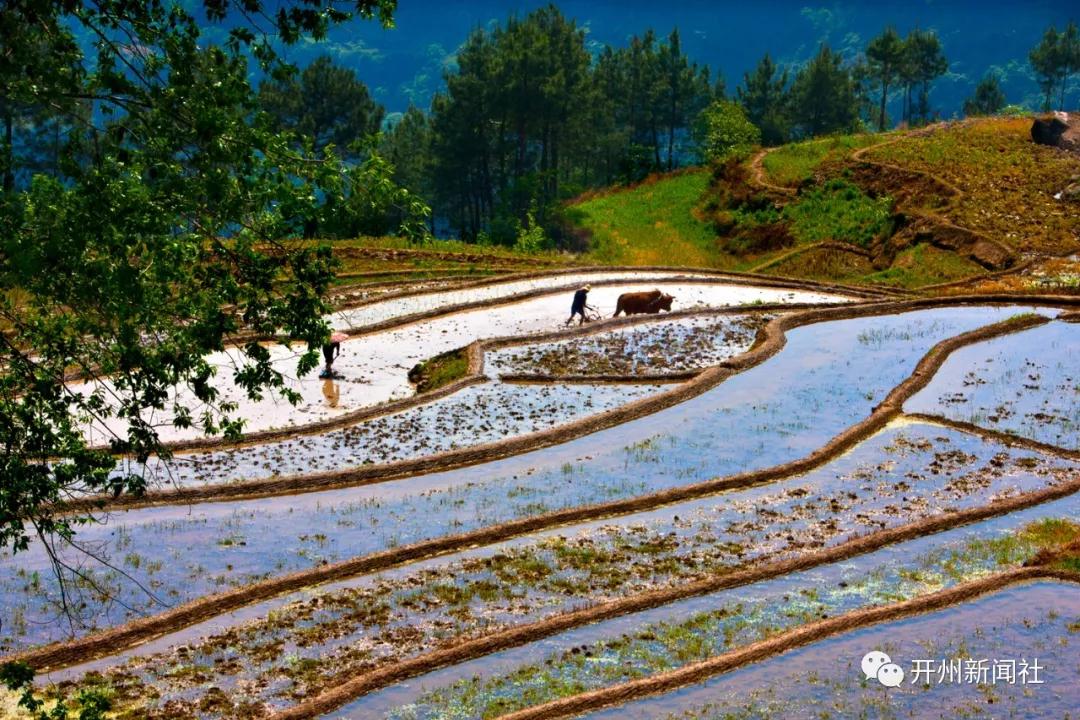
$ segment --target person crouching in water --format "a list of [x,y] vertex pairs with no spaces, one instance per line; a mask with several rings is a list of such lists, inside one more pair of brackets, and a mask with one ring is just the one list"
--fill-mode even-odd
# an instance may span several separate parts
[[587,284],[575,292],[572,303],[570,316],[564,325],[568,325],[573,322],[575,316],[580,316],[579,325],[589,321],[589,319],[586,314],[586,310],[596,310],[587,304],[587,296],[592,287]]

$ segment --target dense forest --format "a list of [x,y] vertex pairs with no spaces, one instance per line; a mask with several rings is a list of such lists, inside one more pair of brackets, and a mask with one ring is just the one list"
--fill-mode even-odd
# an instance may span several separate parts
[[[915,29],[903,37],[889,26],[869,42],[855,62],[847,62],[824,43],[810,61],[793,74],[781,69],[767,53],[730,93],[719,76],[684,53],[678,28],[663,36],[649,28],[621,47],[606,46],[590,55],[584,29],[553,5],[472,33],[459,52],[456,71],[445,74],[446,89],[436,95],[428,112],[412,107],[382,136],[381,151],[394,167],[397,180],[432,204],[436,216],[461,238],[510,244],[536,221],[558,236],[557,202],[589,188],[636,181],[651,173],[699,162],[732,144],[709,142],[723,125],[737,124],[743,115],[761,134],[750,136],[768,146],[824,134],[930,123],[941,116],[930,102],[930,87],[949,69],[945,46],[934,32]],[[1075,23],[1061,32],[1050,28],[1030,59],[1046,90],[1044,109],[1063,104],[1069,76],[1080,68],[1080,44]],[[1007,104],[996,75],[989,72],[964,107],[969,115],[1000,112]],[[900,117],[887,116],[887,99],[900,95]]]
[[[358,168],[347,207],[331,207],[305,224],[304,234],[329,238],[385,234],[426,216],[430,232],[497,244],[569,242],[560,232],[559,203],[588,189],[635,182],[654,172],[669,171],[759,143],[768,146],[821,135],[927,124],[943,117],[931,100],[932,85],[949,71],[948,48],[935,32],[916,28],[903,35],[886,26],[851,58],[822,43],[810,60],[796,69],[782,66],[766,53],[733,89],[726,87],[722,74],[686,54],[678,27],[664,33],[646,28],[617,47],[589,42],[587,29],[551,5],[474,30],[463,42],[429,107],[411,107],[387,121],[387,112],[357,73],[326,55],[291,73],[282,72],[259,82],[256,98],[275,130],[294,133],[294,147],[322,154],[328,147]],[[3,185],[10,189],[36,171],[59,173],[66,119],[41,119],[41,109],[1,100],[7,152],[22,157],[4,163]],[[1080,71],[1080,37],[1074,22],[1061,30],[1051,26],[1028,56],[1043,97],[1041,111],[1066,105],[1071,78]],[[967,115],[993,114],[1008,108],[998,73],[989,68],[962,108]],[[399,187],[360,181],[389,175]],[[432,208],[430,214],[417,204],[418,198]]]

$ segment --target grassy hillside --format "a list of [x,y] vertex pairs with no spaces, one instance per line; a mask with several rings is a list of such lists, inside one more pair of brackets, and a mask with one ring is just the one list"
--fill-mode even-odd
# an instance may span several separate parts
[[[651,177],[638,185],[586,194],[564,208],[564,216],[587,241],[583,254],[522,252],[441,240],[417,249],[400,240],[368,239],[335,243],[335,251],[342,262],[342,281],[483,276],[572,264],[675,265],[761,272],[784,276],[915,289],[967,279],[969,288],[1076,291],[1080,263],[1063,257],[1080,250],[1080,207],[1052,197],[1080,173],[1080,158],[1030,142],[1030,119],[1002,118],[955,123],[912,131],[830,137],[771,149],[744,162]],[[1000,266],[1018,269],[990,278],[991,264],[971,247],[976,243],[989,244],[995,252],[1011,255]]]
[[576,264],[580,259],[568,254],[555,252],[524,253],[503,247],[478,245],[451,240],[433,240],[419,247],[402,238],[382,237],[365,237],[349,240],[335,240],[330,243],[339,263],[338,284],[401,282],[456,278],[469,279]]
[[1023,252],[1067,253],[1080,248],[1080,208],[1054,199],[1053,195],[1065,187],[1071,178],[1080,173],[1080,158],[1056,149],[1035,145],[1030,138],[1031,118],[1008,118],[962,123],[934,132],[913,134],[869,150],[865,158],[935,175],[961,191],[950,207],[940,213],[956,224],[996,238]]
[[669,176],[653,177],[634,187],[587,197],[571,205],[566,215],[589,235],[589,248],[583,259],[596,263],[640,265],[686,265],[729,268],[737,262],[719,251],[714,230],[710,224],[698,218],[694,210],[709,183],[709,173],[703,169]]
[[1017,268],[992,282],[995,288],[1033,289],[1050,285],[1063,289],[1052,277],[1075,277],[1078,268],[1057,257],[1080,251],[1080,207],[1052,197],[1080,174],[1080,157],[1030,142],[1030,118],[995,118],[940,125],[913,131],[831,137],[775,148],[741,163],[653,179],[636,187],[587,198],[571,206],[569,214],[591,237],[585,259],[596,262],[682,264],[757,271],[786,276],[911,288],[968,280],[975,284],[995,270]]
[[796,187],[811,178],[819,167],[844,160],[855,150],[886,141],[893,135],[889,133],[861,134],[833,136],[800,143],[792,143],[776,149],[764,155],[760,161],[766,180],[781,186]]

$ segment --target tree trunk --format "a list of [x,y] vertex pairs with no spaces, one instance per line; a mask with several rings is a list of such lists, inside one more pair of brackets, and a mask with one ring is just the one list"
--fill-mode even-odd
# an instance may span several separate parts
[[559,177],[559,168],[558,145],[557,136],[552,138],[551,143],[551,165],[553,172],[551,190],[551,197],[553,201],[558,199]]
[[879,110],[879,131],[885,131],[885,111],[888,87],[888,83],[883,80],[882,87],[882,91]]
[[7,100],[3,99],[0,103],[2,109],[4,124],[4,169],[3,182],[2,186],[5,193],[10,192],[14,189],[13,146],[13,114]]
[[[550,178],[549,174],[550,166],[549,160],[550,144],[550,125],[545,122],[541,135],[540,177],[540,186],[542,195],[547,196],[550,191]],[[547,197],[543,198],[546,202]]]
[[674,85],[673,87],[670,106],[668,128],[667,168],[670,172],[673,168],[673,149],[677,109],[677,99]]
[[524,173],[524,166],[527,144],[527,132],[524,124],[520,124],[518,128],[518,135],[517,152],[515,172],[515,178],[520,178]]

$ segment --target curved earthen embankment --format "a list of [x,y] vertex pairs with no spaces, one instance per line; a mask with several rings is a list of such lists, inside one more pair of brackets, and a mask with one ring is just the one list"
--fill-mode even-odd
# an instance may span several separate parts
[[949,290],[1013,275],[1020,275],[1036,265],[1041,261],[1059,259],[1067,259],[1077,254],[1072,250],[1056,253],[1041,253],[1027,257],[1012,267],[1002,270],[949,282],[925,286],[920,288],[920,292]]
[[[717,283],[840,294],[865,299],[875,299],[910,296],[907,292],[886,288],[871,288],[803,280],[792,280],[751,273],[676,266],[601,266],[583,265],[508,274],[469,280],[451,288],[433,287],[400,290],[336,305],[334,311],[351,310],[395,299],[477,288],[511,282],[575,274],[633,272],[664,272],[712,276],[705,278],[690,278],[676,274],[664,281],[709,284]],[[343,331],[354,338],[464,311],[491,308],[576,289],[575,284],[559,287],[539,288],[496,299],[461,303],[390,319],[386,321]],[[225,338],[225,347],[235,347],[249,342],[280,343],[287,341],[284,337],[250,333],[238,333]],[[92,368],[70,371],[65,377],[65,382],[84,382],[97,378],[98,372]],[[592,281],[593,285],[625,284],[626,280]],[[184,450],[190,446],[182,442],[164,444],[174,450]],[[212,443],[214,439],[200,440],[191,443]],[[219,439],[220,444],[228,444],[227,440]]]
[[[671,273],[672,277],[658,282],[680,281],[721,282],[744,286],[755,286],[851,295],[868,299],[907,294],[888,288],[876,288],[808,280],[788,279],[748,272],[729,271],[683,266],[638,266],[616,265],[612,266],[572,266],[506,274],[495,277],[478,278],[455,286],[453,290],[469,290],[507,283],[575,275],[603,273]],[[425,319],[450,312],[457,312],[463,308],[480,308],[513,302],[555,292],[564,292],[574,285],[554,288],[538,288],[495,300],[448,306],[434,310],[434,315],[419,317]],[[352,310],[388,300],[447,292],[445,288],[406,289],[340,306],[338,310]],[[591,284],[623,284],[634,280],[593,281]],[[359,330],[370,330],[371,325]]]
[[[464,386],[453,386],[438,395],[427,394],[419,401],[409,398],[355,411],[302,425],[251,432],[238,439],[220,437],[200,438],[162,443],[172,452],[196,452],[268,442],[303,434],[321,433],[410,407],[455,391]],[[629,271],[684,272],[713,275],[716,279],[673,276],[667,281],[685,284],[718,284],[840,294],[868,299],[879,299],[887,295],[862,289],[810,282],[787,281],[770,278],[749,279],[747,275],[739,276],[707,270],[702,271],[659,267],[625,268],[620,266],[609,270],[613,272]],[[494,299],[451,304],[343,331],[351,337],[359,337],[399,328],[453,314],[514,304],[539,297],[568,292],[577,286],[539,288]],[[569,269],[479,280],[456,287],[455,291],[520,280],[582,273],[582,268]],[[430,288],[416,291],[408,290],[389,294],[359,302],[354,307],[378,303],[398,297],[413,297],[444,292],[445,288]],[[594,286],[627,284],[626,280],[593,280]],[[268,339],[253,337],[233,338],[232,343]],[[610,272],[606,267],[597,272]]]
[[904,413],[904,416],[913,420],[930,423],[952,428],[968,434],[974,434],[1008,447],[1016,447],[1054,455],[1074,460],[1080,460],[1080,450],[1062,447],[1015,435],[1002,431],[983,427],[969,422],[956,420],[937,415],[921,413]]
[[[475,289],[485,286],[553,277],[604,272],[614,273],[625,272],[671,272],[672,276],[662,279],[602,279],[589,281],[593,287],[633,284],[665,283],[719,285],[824,293],[845,296],[855,299],[871,300],[898,297],[894,293],[845,285],[807,281],[791,280],[769,276],[686,268],[649,267],[639,268],[621,266],[613,268],[576,268],[572,273],[563,270],[493,278],[455,287],[453,291]],[[391,318],[385,321],[341,331],[353,338],[468,310],[486,309],[513,304],[543,296],[569,292],[577,288],[576,283],[567,285],[536,288],[497,298],[446,305],[419,313]],[[344,309],[355,309],[393,299],[446,292],[440,288],[387,294],[363,301]]]
[[[509,276],[509,272],[496,269],[482,273],[461,271],[456,273],[444,270],[439,271],[417,270],[381,273],[377,272],[343,273],[336,276],[337,280],[354,280],[354,282],[332,286],[326,293],[327,300],[333,304],[335,300],[351,294],[386,288],[400,288],[411,285],[439,283],[438,288],[444,291],[453,289],[462,284],[473,281],[479,278],[504,277]],[[342,304],[334,304],[335,308],[343,308],[348,299],[342,299]]]
[[1027,258],[1009,268],[972,276],[952,281],[922,286],[918,289],[922,293],[931,293],[960,288],[981,282],[1024,272],[1035,264],[1035,259]]
[[[116,628],[65,643],[56,643],[26,651],[2,660],[20,659],[40,669],[60,668],[102,657],[250,604],[313,585],[340,580],[479,545],[486,545],[562,525],[623,515],[730,490],[767,483],[811,470],[841,455],[899,415],[904,401],[925,385],[951,352],[963,346],[1047,322],[1042,316],[1020,316],[941,341],[918,364],[912,375],[893,390],[868,418],[845,431],[807,457],[775,467],[672,488],[650,494],[605,503],[569,508],[455,535],[432,539],[282,576],[197,599],[154,616],[137,619]],[[970,522],[1067,495],[1080,489],[1080,478],[1071,483],[1007,499],[987,507],[968,510],[918,523],[916,527],[944,529],[959,518],[970,517]],[[754,352],[767,356],[777,351],[768,345],[784,344],[783,324],[769,325],[776,329],[759,348],[731,362],[755,364]],[[808,312],[806,322],[817,321],[834,309]],[[883,538],[910,537],[895,529],[873,536]],[[704,372],[719,375],[732,372],[725,368],[713,368]],[[839,308],[851,313],[858,308]],[[862,308],[862,315],[874,309]],[[745,572],[761,572],[760,567]]]
[[[583,326],[564,328],[545,333],[475,341],[468,346],[469,366],[467,375],[435,390],[367,407],[303,425],[252,432],[236,440],[221,438],[201,438],[164,444],[175,453],[191,453],[252,446],[307,435],[319,434],[353,425],[360,422],[392,414],[434,401],[476,383],[486,381],[482,368],[482,352],[513,346],[549,342],[621,329],[627,327],[674,319],[771,312],[792,312],[816,308],[836,307],[834,303],[809,304],[783,303],[770,303],[750,306],[731,306],[702,310],[684,310],[658,315],[643,315],[619,318],[608,318]],[[412,320],[402,325],[420,321]],[[435,313],[443,314],[441,309]]]
[[505,384],[519,384],[523,385],[540,384],[548,385],[554,384],[677,384],[692,380],[700,374],[703,370],[688,370],[663,373],[642,373],[629,375],[617,374],[568,374],[564,375],[537,373],[511,373],[499,375],[499,381]]
[[463,264],[474,264],[490,262],[502,262],[530,266],[542,266],[560,263],[560,259],[541,256],[525,255],[498,255],[436,250],[425,248],[385,248],[365,246],[333,245],[332,250],[335,257],[373,259],[386,261],[416,259],[438,260]]
[[[468,661],[492,653],[533,642],[588,624],[646,610],[673,602],[798,572],[824,564],[840,562],[884,547],[1010,512],[1080,491],[1080,478],[1067,484],[994,502],[987,506],[960,511],[873,533],[795,558],[734,571],[677,587],[640,594],[557,615],[540,621],[495,632],[367,672],[317,696],[271,716],[271,720],[304,720],[318,717],[375,690],[448,666]],[[912,614],[949,605],[980,593],[960,593],[931,596],[937,604],[913,605]],[[1007,574],[1017,581],[1039,577],[1054,571],[1034,567],[1018,569]],[[879,609],[880,614],[863,621],[867,624],[904,616],[893,610]],[[820,635],[809,634],[805,642],[828,635],[816,624],[807,627]],[[998,575],[975,582],[986,583],[984,593],[995,589]],[[837,623],[833,633],[859,627],[849,621]],[[967,591],[984,586],[973,584]]]
[[760,272],[810,251],[824,249],[830,249],[857,255],[867,258],[873,257],[869,251],[850,243],[835,241],[822,241],[800,246],[753,267],[751,272]]
[[[654,282],[673,282],[724,283],[733,285],[832,293],[867,299],[910,296],[911,292],[890,288],[878,288],[796,279],[789,279],[749,272],[728,271],[682,266],[599,266],[589,265],[523,272],[470,280],[454,287],[454,291],[475,289],[499,284],[572,275],[602,273],[672,273],[672,277]],[[392,319],[386,322],[344,331],[354,337],[466,310],[494,307],[575,289],[574,284],[560,287],[538,288],[497,299],[471,302],[444,306],[433,310]],[[337,306],[336,311],[352,310],[394,299],[447,292],[446,288],[406,289]],[[229,344],[253,341],[276,341],[274,337],[241,334],[230,338]],[[591,285],[624,284],[634,280],[591,281]]]
[[957,585],[951,588],[890,605],[867,608],[810,623],[772,637],[675,670],[564,698],[499,716],[499,720],[558,720],[672,691],[815,642],[885,622],[891,622],[942,609],[1033,580],[1052,579],[1080,583],[1080,574],[1036,566],[1018,568]]
[[[715,387],[731,376],[763,362],[780,351],[786,342],[785,333],[797,327],[818,322],[897,313],[917,309],[966,305],[1014,304],[1028,302],[1049,306],[1080,307],[1080,298],[1035,296],[956,296],[949,298],[929,298],[868,304],[832,306],[782,315],[769,322],[762,332],[764,339],[748,352],[710,367],[674,389],[637,400],[613,409],[535,433],[403,461],[307,474],[266,478],[247,482],[172,488],[138,497],[92,498],[66,504],[65,508],[76,511],[95,509],[210,501],[287,494],[375,483],[411,475],[439,472],[491,461],[559,444],[652,414],[698,396]],[[483,350],[520,344],[523,338],[505,338],[478,342],[470,347],[470,366],[482,368]],[[402,401],[417,405],[447,395],[479,380],[474,373],[437,391],[438,395],[424,395]],[[528,342],[567,337],[576,332],[584,334],[605,329],[593,327],[528,337]],[[276,431],[275,435],[259,438],[262,442],[295,436],[297,431]],[[364,412],[363,419],[386,413],[386,409],[373,408]],[[745,312],[745,308],[725,308],[722,312]],[[1027,323],[1045,322],[1045,318],[1028,318]],[[971,336],[969,332],[953,340]]]

